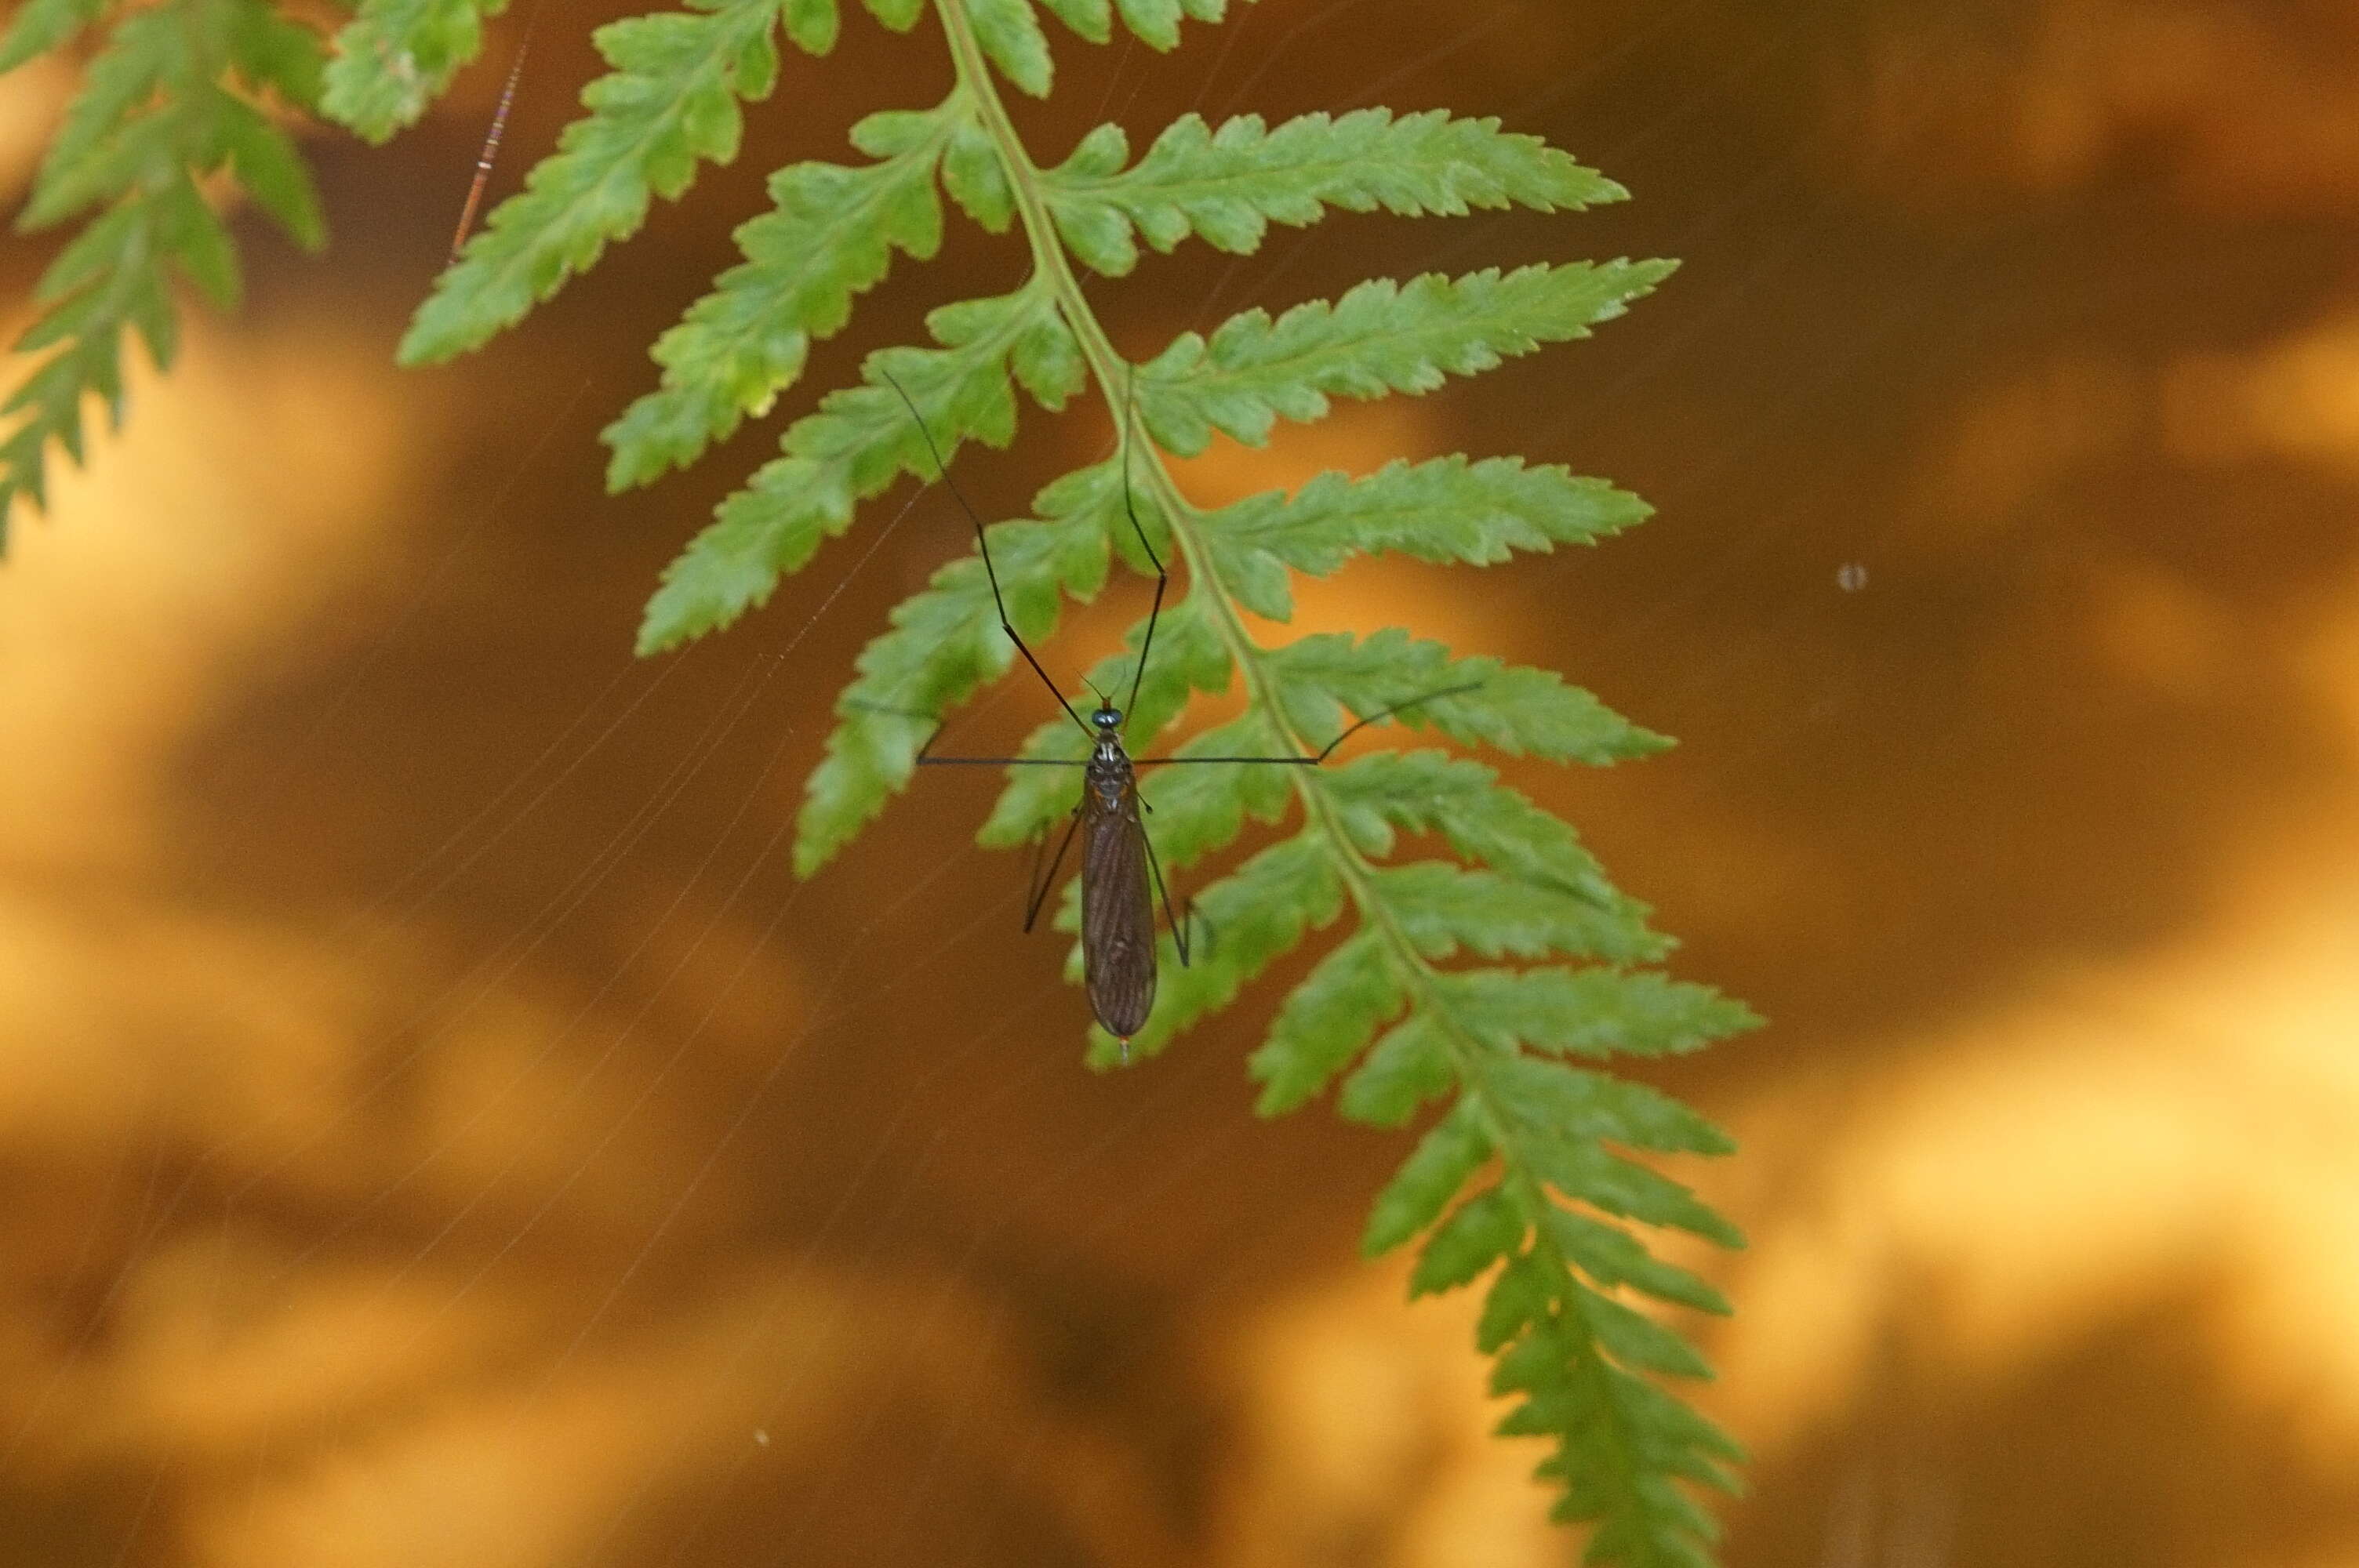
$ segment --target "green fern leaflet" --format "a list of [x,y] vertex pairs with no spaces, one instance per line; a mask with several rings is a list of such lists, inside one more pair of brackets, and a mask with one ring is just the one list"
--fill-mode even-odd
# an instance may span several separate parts
[[[259,0],[165,0],[122,16],[88,67],[83,84],[46,151],[30,200],[16,220],[19,231],[41,231],[89,211],[96,214],[49,265],[35,289],[42,312],[12,346],[18,355],[43,356],[0,406],[0,541],[17,497],[46,506],[50,448],[83,460],[85,404],[95,396],[117,426],[123,417],[123,337],[136,330],[158,369],[169,368],[179,341],[170,276],[179,272],[219,307],[234,305],[241,289],[236,248],[204,187],[222,175],[271,215],[304,248],[317,250],[326,238],[311,178],[289,138],[266,113],[271,102],[308,111],[320,96],[323,48],[315,33]],[[103,0],[29,0],[0,38],[0,73],[67,44],[113,9]]]
[[[1259,643],[1244,618],[1288,619],[1294,580],[1379,551],[1475,567],[1604,539],[1644,520],[1646,505],[1607,483],[1506,456],[1398,463],[1206,510],[1181,494],[1164,460],[1325,416],[1334,399],[1422,394],[1608,323],[1669,275],[1665,261],[1574,262],[1360,283],[1337,298],[1246,311],[1133,365],[1115,355],[1083,277],[1124,276],[1193,240],[1235,254],[1340,211],[1446,216],[1505,207],[1573,213],[1625,192],[1539,139],[1440,111],[1175,121],[1136,157],[1119,126],[1100,125],[1058,161],[1036,160],[1010,120],[1004,92],[1052,92],[1058,29],[1095,46],[1122,29],[1158,51],[1224,16],[1228,0],[864,0],[875,22],[908,33],[931,17],[954,69],[940,101],[873,114],[850,129],[851,159],[782,168],[736,236],[743,257],[654,344],[654,384],[605,428],[611,488],[653,483],[772,410],[894,265],[935,256],[951,208],[1028,251],[1030,273],[1007,293],[941,305],[922,341],[870,352],[858,383],[821,395],[664,573],[638,632],[648,654],[733,625],[905,476],[937,478],[928,442],[1010,444],[1026,403],[1054,412],[1089,393],[1136,416],[1114,455],[1044,487],[1030,514],[987,530],[1011,624],[1028,641],[1052,637],[1063,605],[1103,591],[1116,561],[1144,570],[1125,500],[1176,577],[1125,730],[1144,753],[1196,694],[1245,689],[1242,716],[1176,744],[1180,756],[1311,754],[1358,719],[1432,692],[1391,719],[1447,745],[1356,749],[1318,767],[1198,766],[1147,774],[1155,849],[1174,871],[1261,833],[1264,840],[1195,897],[1219,941],[1180,967],[1167,937],[1155,1011],[1130,1047],[1143,1060],[1242,995],[1283,955],[1323,944],[1248,1064],[1270,1116],[1329,1093],[1347,1119],[1423,1130],[1366,1223],[1369,1254],[1416,1244],[1414,1293],[1486,1282],[1477,1338],[1512,1409],[1501,1431],[1548,1437],[1557,1518],[1589,1527],[1588,1560],[1636,1568],[1708,1568],[1716,1531],[1701,1493],[1734,1487],[1739,1449],[1674,1390],[1710,1374],[1674,1314],[1728,1310],[1712,1283],[1648,1249],[1659,1227],[1735,1248],[1738,1233],[1652,1158],[1726,1154],[1728,1139],[1680,1102],[1606,1068],[1694,1050],[1755,1022],[1741,1004],[1659,969],[1672,947],[1566,826],[1469,752],[1606,766],[1667,745],[1552,672],[1467,656],[1394,629]],[[27,223],[98,211],[42,284],[49,311],[21,347],[56,351],[13,401],[0,493],[40,496],[40,456],[52,442],[79,456],[81,399],[119,393],[116,345],[126,325],[170,355],[167,260],[220,297],[234,288],[234,259],[196,181],[223,168],[301,239],[318,233],[309,184],[257,97],[319,108],[374,141],[414,121],[471,58],[505,0],[361,0],[323,70],[316,39],[255,0],[166,0],[120,16],[50,156]],[[408,363],[448,359],[512,326],[741,146],[745,113],[778,85],[784,43],[823,56],[847,23],[837,0],[693,0],[596,31],[609,70],[582,92],[582,114],[439,281],[400,347]],[[797,871],[812,875],[908,785],[933,721],[1008,671],[1014,655],[979,555],[945,566],[863,651],[798,818]],[[1073,807],[1071,772],[1017,767],[980,834],[992,846],[1029,844]],[[0,45],[4,68],[113,15],[109,0],[29,0]],[[1027,757],[1076,759],[1088,742],[1060,713],[1027,741]],[[1089,679],[1126,688],[1145,625]],[[1111,1065],[1116,1043],[1093,1033],[1092,1061]]]

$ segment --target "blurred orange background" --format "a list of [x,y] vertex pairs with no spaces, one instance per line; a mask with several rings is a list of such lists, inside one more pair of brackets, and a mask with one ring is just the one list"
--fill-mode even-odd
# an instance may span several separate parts
[[[795,883],[782,838],[856,649],[962,536],[940,494],[889,497],[736,632],[648,665],[627,652],[653,575],[812,398],[939,303],[1006,287],[1019,250],[957,225],[939,264],[901,266],[781,406],[687,477],[606,499],[595,432],[654,377],[644,346],[719,271],[770,167],[837,157],[858,113],[931,102],[947,80],[930,25],[896,40],[862,19],[751,114],[747,153],[494,348],[451,370],[397,373],[390,349],[438,265],[516,34],[513,16],[440,114],[384,152],[314,136],[336,239],[324,262],[295,257],[250,221],[251,301],[235,321],[193,318],[181,366],[136,376],[128,430],[12,535],[0,609],[0,1563],[490,1568],[568,1564],[1180,1564],[1511,1568],[1578,1560],[1484,1397],[1467,1297],[1405,1304],[1403,1268],[1354,1256],[1364,1206],[1408,1143],[1311,1111],[1260,1123],[1240,1063],[1299,961],[1157,1062],[1093,1076],[1058,938],[1016,936],[1021,866],[970,846],[991,782],[929,777],[819,879]],[[1692,1328],[1722,1369],[1700,1398],[1754,1450],[1751,1495],[1723,1507],[1731,1568],[2347,1568],[2359,1563],[2359,10],[2313,0],[1848,0],[1770,6],[1729,0],[1264,0],[1169,57],[1059,41],[1060,96],[1019,112],[1043,157],[1110,114],[1141,145],[1175,114],[1443,105],[1548,135],[1634,189],[1607,212],[1419,222],[1343,215],[1238,262],[1196,246],[1093,287],[1125,351],[1381,275],[1618,253],[1685,257],[1673,282],[1593,341],[1184,467],[1201,502],[1443,450],[1517,451],[1617,479],[1661,509],[1635,535],[1482,574],[1368,562],[1302,594],[1304,627],[1398,625],[1566,672],[1681,748],[1604,775],[1515,768],[1687,942],[1678,968],[1748,998],[1772,1024],[1660,1076],[1740,1135],[1738,1157],[1685,1170],[1755,1240],[1712,1268],[1740,1312]],[[610,10],[546,8],[494,194],[555,142]],[[960,465],[967,491],[1000,516],[1110,438],[1103,408],[1081,406]],[[17,199],[71,74],[35,68],[0,81],[0,187]],[[1145,603],[1136,581],[1071,622],[1051,662],[1076,673]],[[984,699],[971,733],[1018,734],[1045,698],[1014,677]],[[0,267],[16,320],[49,242],[12,245]]]

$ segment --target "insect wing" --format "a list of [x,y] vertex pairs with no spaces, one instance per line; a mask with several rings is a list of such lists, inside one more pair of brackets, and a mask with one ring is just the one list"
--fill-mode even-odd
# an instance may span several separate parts
[[1158,959],[1146,843],[1136,792],[1125,789],[1116,806],[1107,806],[1092,788],[1084,792],[1082,931],[1086,980],[1095,1018],[1109,1033],[1126,1041],[1144,1026],[1156,993]]

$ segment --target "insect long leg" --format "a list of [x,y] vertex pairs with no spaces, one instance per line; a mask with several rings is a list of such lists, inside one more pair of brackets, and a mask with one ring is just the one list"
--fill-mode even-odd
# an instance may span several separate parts
[[1123,427],[1119,436],[1125,510],[1140,546],[1154,568],[1158,580],[1125,714],[1135,709],[1169,581],[1168,572],[1147,535],[1136,512],[1131,482],[1131,458],[1135,423],[1135,371],[1126,368]]
[[1135,767],[1206,763],[1268,763],[1283,765],[1315,766],[1322,763],[1342,744],[1359,730],[1406,709],[1446,697],[1476,689],[1484,683],[1476,681],[1429,692],[1378,710],[1347,727],[1316,754],[1282,756],[1170,756],[1133,759]]
[[[1027,934],[1032,930],[1049,891],[1055,884],[1056,875],[1081,824],[1082,815],[1078,809],[1071,815],[1069,824],[1045,875],[1035,877],[1028,873],[1027,901],[1022,930]],[[1038,845],[1045,845],[1045,835],[1036,845],[1034,872],[1038,871]]]
[[916,404],[889,373],[878,372],[908,408],[932,459],[938,475],[971,520],[1002,629],[1058,701],[1061,708],[1084,734],[1093,734],[1090,725],[1082,719],[1012,624],[1006,607],[981,519],[948,471],[941,452]]
[[[1156,890],[1164,906],[1167,922],[1172,930],[1178,957],[1183,968],[1190,964],[1190,946],[1186,924],[1175,914],[1169,892],[1149,837],[1141,824],[1137,829]],[[1190,917],[1194,912],[1192,902],[1188,905]]]

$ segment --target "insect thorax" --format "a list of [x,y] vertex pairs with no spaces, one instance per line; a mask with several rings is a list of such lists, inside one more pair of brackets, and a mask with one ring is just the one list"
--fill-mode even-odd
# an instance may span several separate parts
[[1125,795],[1134,787],[1133,763],[1117,739],[1102,736],[1086,765],[1085,776],[1090,788],[1108,809],[1118,806]]

